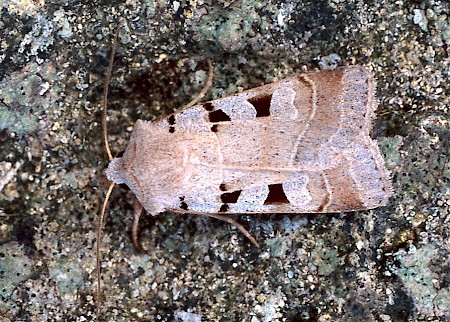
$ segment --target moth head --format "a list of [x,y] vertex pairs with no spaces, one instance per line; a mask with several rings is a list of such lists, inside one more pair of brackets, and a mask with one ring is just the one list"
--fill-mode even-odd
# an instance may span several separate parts
[[[105,173],[109,181],[118,184],[126,184],[144,206],[148,212],[152,212],[148,209],[151,205],[162,211],[165,209],[173,206],[173,200],[189,174],[189,170],[187,166],[187,149],[184,140],[176,140],[171,133],[150,122],[141,121],[137,121],[131,135],[130,141],[122,157],[113,158],[110,163]],[[179,201],[177,196],[176,202]]]
[[108,167],[105,172],[107,179],[112,182],[118,184],[125,184],[125,180],[123,176],[123,161],[121,157],[116,157],[109,163]]
[[[111,182],[119,185],[127,190],[132,190],[138,199],[142,195],[142,191],[138,189],[139,185],[139,182],[133,174],[133,157],[134,153],[132,153],[130,158],[130,151],[125,150],[117,155],[116,157],[111,160],[105,172],[107,179]],[[131,152],[134,152],[134,144],[132,141],[133,148]]]

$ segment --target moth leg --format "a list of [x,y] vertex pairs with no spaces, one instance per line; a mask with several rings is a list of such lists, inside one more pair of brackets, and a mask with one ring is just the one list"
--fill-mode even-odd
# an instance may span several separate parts
[[141,204],[135,196],[134,205],[134,216],[132,230],[132,242],[135,248],[139,250],[141,252],[147,254],[148,252],[143,248],[138,239],[139,220],[142,213],[143,208]]
[[233,225],[243,233],[251,242],[253,244],[258,248],[260,248],[259,244],[253,236],[239,223],[233,219],[229,217],[221,215],[210,213],[202,213],[202,215],[204,215],[221,220],[229,223]]
[[210,87],[211,87],[212,83],[214,69],[211,61],[209,58],[205,58],[206,61],[208,65],[208,73],[206,82],[202,89],[195,98],[178,110],[176,111],[178,112],[191,107],[195,105],[196,103],[202,99]]

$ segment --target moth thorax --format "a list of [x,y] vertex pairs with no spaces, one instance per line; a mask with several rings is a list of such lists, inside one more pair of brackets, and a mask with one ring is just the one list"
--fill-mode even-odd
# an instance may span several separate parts
[[123,178],[123,163],[122,158],[115,158],[109,163],[108,167],[105,172],[107,179],[112,182],[117,184],[121,184],[125,183],[124,179]]

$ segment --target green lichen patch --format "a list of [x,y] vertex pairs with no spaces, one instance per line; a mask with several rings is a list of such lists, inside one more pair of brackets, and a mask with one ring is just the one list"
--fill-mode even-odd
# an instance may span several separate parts
[[75,263],[71,261],[66,261],[62,260],[53,267],[49,269],[50,278],[56,282],[56,286],[60,296],[66,300],[70,298],[71,299],[75,300],[77,292],[83,285],[83,276],[81,268]]
[[0,121],[0,131],[5,129],[19,136],[22,136],[38,129],[39,125],[40,116],[49,110],[53,108],[58,96],[57,91],[53,84],[57,77],[55,68],[52,64],[38,65],[34,63],[28,65],[20,71],[13,73],[6,77],[0,84]]
[[319,240],[316,244],[311,254],[312,263],[317,267],[317,272],[319,276],[327,276],[332,274],[339,266],[343,264],[343,259],[339,257],[336,249],[327,247],[323,242],[324,241]]
[[450,312],[450,290],[439,286],[442,282],[442,278],[438,273],[434,271],[432,262],[438,255],[438,249],[430,243],[420,248],[411,247],[409,251],[399,251],[396,256],[402,265],[398,268],[393,270],[397,276],[401,279],[413,299],[418,311],[427,316],[449,316]]
[[7,312],[15,307],[15,305],[11,298],[13,292],[19,284],[28,279],[32,270],[33,265],[33,261],[25,255],[22,248],[18,243],[12,242],[13,243],[5,244],[0,246],[0,312]]

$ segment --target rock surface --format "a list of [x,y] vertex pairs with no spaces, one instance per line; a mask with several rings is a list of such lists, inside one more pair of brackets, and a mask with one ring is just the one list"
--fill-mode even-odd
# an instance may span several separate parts
[[257,250],[235,228],[209,218],[171,214],[141,219],[141,241],[151,253],[142,256],[131,244],[132,194],[118,190],[112,195],[102,241],[103,321],[337,321],[448,321],[450,317],[450,57],[450,3],[443,1],[352,0],[295,1],[205,0],[182,1],[130,0],[118,5],[110,1],[72,2],[33,0],[0,1],[0,316],[2,321],[93,321],[94,313],[96,220],[108,184],[103,174],[108,161],[102,144],[100,103],[112,36],[121,17],[127,22],[121,27],[109,99],[110,141],[115,154],[124,148],[134,121],[139,118],[150,120],[166,115],[190,100],[202,88],[206,67],[197,56],[209,56],[215,64],[214,82],[205,99],[212,99],[326,65],[365,65],[372,69],[378,81],[379,106],[372,137],[377,138],[393,178],[395,195],[386,207],[359,213],[316,215],[266,215],[237,217],[263,246]]

